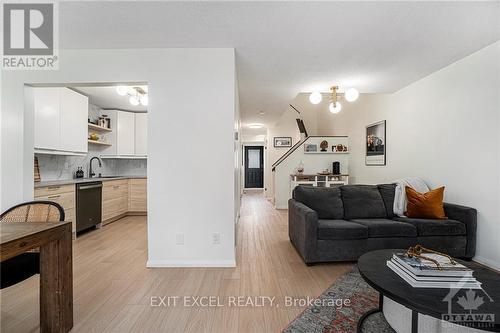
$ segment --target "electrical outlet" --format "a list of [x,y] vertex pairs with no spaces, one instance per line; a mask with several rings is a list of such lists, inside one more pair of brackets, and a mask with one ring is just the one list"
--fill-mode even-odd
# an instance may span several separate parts
[[212,234],[212,243],[215,245],[220,244],[221,239],[220,238],[220,233],[216,232]]
[[176,245],[184,245],[184,233],[177,233],[176,236]]
[[64,169],[67,170],[68,170],[70,166],[69,163],[70,162],[65,162],[64,165]]

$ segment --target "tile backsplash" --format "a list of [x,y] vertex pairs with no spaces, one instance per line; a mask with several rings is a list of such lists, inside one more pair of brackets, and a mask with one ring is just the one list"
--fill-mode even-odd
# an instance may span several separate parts
[[[35,154],[38,158],[40,170],[41,180],[45,181],[71,179],[73,178],[77,168],[81,166],[84,172],[84,177],[88,177],[89,173],[89,165],[90,159],[94,156],[99,156],[99,152],[89,149],[89,153],[85,156],[69,156],[55,155]],[[107,159],[102,159],[102,167],[99,167],[97,161],[93,162],[94,171],[97,176],[100,172],[103,176],[109,175],[120,175],[147,176],[147,160]]]

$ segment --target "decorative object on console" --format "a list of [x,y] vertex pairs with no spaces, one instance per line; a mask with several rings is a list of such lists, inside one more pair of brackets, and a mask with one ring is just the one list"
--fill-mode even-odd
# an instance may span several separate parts
[[328,142],[325,140],[324,140],[320,143],[320,147],[322,152],[326,152],[328,147]]
[[305,151],[306,152],[317,152],[317,144],[306,144],[304,145]]
[[276,148],[280,148],[291,147],[292,145],[292,138],[290,137],[274,137],[274,147]]
[[298,174],[302,174],[304,171],[304,165],[302,161],[299,164],[298,168],[297,166],[297,172]]
[[408,203],[407,204],[407,210],[405,213],[406,217],[417,218],[448,219],[447,218],[444,211],[443,204],[444,192],[445,188],[444,186],[425,193],[421,193],[406,185],[405,189]]
[[385,120],[366,126],[366,148],[365,165],[369,166],[372,165],[386,165],[386,121]]
[[341,171],[340,173],[340,162],[337,161],[332,163],[332,174],[335,175],[340,175]]

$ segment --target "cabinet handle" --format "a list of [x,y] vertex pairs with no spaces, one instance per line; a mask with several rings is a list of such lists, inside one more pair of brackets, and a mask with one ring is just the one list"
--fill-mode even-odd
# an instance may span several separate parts
[[48,190],[56,190],[60,188],[60,186],[50,186],[49,185]]
[[61,196],[59,195],[51,195],[53,196],[48,196],[49,199],[59,198]]
[[113,185],[113,188],[116,189],[120,188],[120,186],[118,185]]

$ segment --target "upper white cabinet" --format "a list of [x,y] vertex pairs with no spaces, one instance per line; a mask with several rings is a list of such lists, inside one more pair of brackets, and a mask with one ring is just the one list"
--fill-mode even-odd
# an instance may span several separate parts
[[58,150],[60,147],[60,115],[59,96],[60,88],[34,88],[33,91],[34,125],[34,147],[39,149]]
[[147,121],[148,117],[147,113],[136,113],[135,116],[135,156],[147,156],[147,131],[148,125]]
[[87,137],[88,131],[87,127],[88,115],[88,97],[87,97],[69,89],[61,89],[60,94],[60,134],[61,144],[64,150],[79,152],[87,152],[88,148]]
[[116,149],[117,155],[127,156],[131,156],[135,155],[135,120],[134,113],[128,112],[123,112],[117,111],[117,120],[116,143]]
[[145,158],[147,155],[147,113],[138,113],[116,110],[105,110],[103,111],[111,121],[111,132],[107,135],[108,137],[107,142],[112,145],[102,149],[101,157],[106,158]]
[[87,128],[88,106],[88,98],[67,88],[33,88],[33,104],[35,124],[34,148],[39,151],[59,153],[85,153],[88,151],[87,146]]

